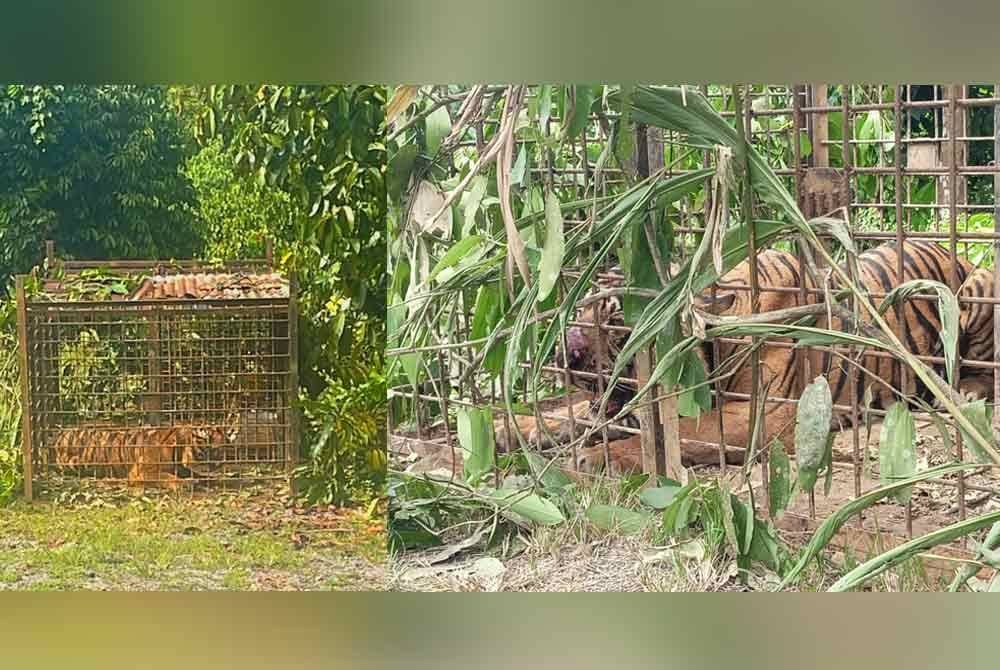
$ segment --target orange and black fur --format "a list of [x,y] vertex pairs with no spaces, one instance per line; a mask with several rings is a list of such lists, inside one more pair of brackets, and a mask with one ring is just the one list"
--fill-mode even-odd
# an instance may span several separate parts
[[[764,344],[760,354],[760,386],[768,388],[768,397],[796,399],[803,385],[819,374],[824,374],[830,385],[835,406],[851,406],[849,362],[827,351],[796,349]],[[757,310],[751,310],[749,290],[719,288],[713,297],[708,291],[698,299],[700,308],[719,315],[739,316],[793,307],[820,299],[807,293],[805,300],[799,288],[806,277],[794,255],[769,249],[757,255],[760,298]],[[903,276],[898,273],[900,251],[894,243],[884,244],[859,255],[860,282],[868,292],[884,295],[905,281],[927,279],[949,284],[953,270],[950,254],[939,245],[925,242],[906,242],[902,249]],[[733,400],[697,419],[681,419],[680,426],[681,439],[696,441],[682,445],[682,456],[685,464],[718,462],[718,448],[696,442],[718,442],[720,417],[727,447],[727,462],[741,463],[749,440],[749,402]],[[941,355],[940,320],[936,306],[930,301],[910,299],[900,306],[901,324],[893,308],[884,313],[889,326],[911,352],[921,355]],[[902,364],[890,358],[870,355],[860,357],[865,374],[857,374],[856,399],[860,402],[866,386],[871,389],[872,407],[885,408],[893,401],[895,388],[910,396],[924,392],[912,374],[904,376]],[[988,316],[963,306],[962,319],[963,355],[972,358],[986,355],[985,331],[992,338],[992,309]],[[765,440],[779,437],[790,447],[794,420],[794,403],[766,403],[765,414]],[[752,371],[746,363],[723,382],[723,389],[732,393],[750,394]],[[602,447],[580,450],[578,469],[591,472],[604,463]],[[749,342],[738,343],[718,342],[719,360],[713,361],[711,344],[704,349],[712,370]],[[749,262],[743,262],[719,280],[721,285],[749,285]],[[960,258],[953,271],[961,283],[974,274],[972,266]],[[971,296],[986,289],[982,278],[963,287]],[[849,412],[834,410],[834,428],[849,423]],[[818,327],[838,330],[844,327],[837,316],[827,325],[825,317],[818,320]],[[872,298],[876,307],[883,298]],[[992,358],[992,339],[987,353]],[[780,292],[767,289],[787,289]]]
[[90,424],[60,430],[52,446],[55,464],[88,473],[101,473],[107,476],[126,479],[130,485],[164,486],[175,490],[184,482],[183,473],[193,478],[198,475],[196,468],[210,450],[226,446],[228,440],[224,429],[214,426],[206,427],[186,425],[163,427],[122,428],[103,424]]

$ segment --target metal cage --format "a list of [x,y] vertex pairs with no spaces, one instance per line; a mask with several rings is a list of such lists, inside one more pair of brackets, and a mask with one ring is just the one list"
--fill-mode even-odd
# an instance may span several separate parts
[[[297,428],[292,404],[297,385],[295,284],[271,271],[269,259],[209,267],[194,261],[166,264],[133,261],[87,262],[56,261],[49,246],[49,277],[40,282],[32,276],[17,276],[16,286],[23,399],[23,454],[25,497],[31,500],[35,484],[53,485],[65,480],[98,482],[188,490],[212,487],[237,488],[266,481],[289,479],[296,460]],[[139,274],[135,287],[88,300],[67,293],[69,279],[97,270]]]
[[[746,126],[748,139],[765,157],[808,216],[847,216],[854,238],[862,250],[884,242],[931,241],[941,244],[953,259],[966,256],[976,264],[987,254],[994,259],[994,279],[1000,289],[1000,234],[994,222],[1000,218],[1000,89],[995,84],[913,85],[796,84],[755,86],[739,111],[724,103],[722,115]],[[471,314],[467,307],[458,316],[459,329],[439,333],[423,348],[425,365],[437,363],[422,386],[400,385],[390,391],[391,400],[412,410],[413,423],[391,425],[397,454],[456,450],[454,407],[491,407],[502,417],[495,428],[514,429],[494,386],[484,393],[466,371],[475,351],[467,344]],[[988,468],[927,483],[946,492],[918,513],[913,504],[884,506],[883,519],[907,537],[942,525],[942,517],[965,519],[971,508],[1000,507],[1000,488]],[[581,138],[570,147],[564,166],[545,169],[563,199],[581,200],[612,192],[621,181],[620,170],[604,168],[599,177],[594,156],[609,139],[606,125],[612,114],[593,116]],[[604,426],[600,441],[607,447],[609,427],[621,435],[638,434],[643,438],[643,471],[671,475],[671,451],[676,455],[681,447],[676,437],[677,405],[669,400],[656,400],[639,411],[640,426]],[[837,475],[854,498],[878,484],[865,475],[867,459],[863,445],[863,398],[851,398],[852,427],[846,429],[847,457],[832,464]],[[703,232],[707,200],[686,196],[672,216],[676,250],[682,250]],[[646,137],[636,134],[640,152],[647,139],[658,148],[640,161],[647,175],[663,167],[669,177],[686,171],[671,165],[671,147],[686,139],[650,128]],[[573,413],[577,393],[533,407],[536,418],[580,423]],[[1000,349],[997,345],[993,361],[958,359],[957,370],[978,369],[992,375],[995,399],[1000,397]],[[551,360],[543,368],[550,384],[570,388],[570,371],[562,360]],[[608,356],[607,338],[619,327],[606,324],[598,313],[592,321],[570,323],[599,331],[604,361]],[[711,389],[713,408],[735,401],[757,403],[758,388],[748,395]],[[586,206],[565,220],[567,231],[594,223],[595,210]],[[598,271],[595,292],[625,278],[611,266]],[[804,529],[831,509],[812,500],[802,517]],[[1000,290],[991,298],[960,297],[960,304],[986,303],[1000,316]],[[968,451],[958,430],[952,430],[951,458],[962,460]],[[645,361],[637,360],[638,384],[656,362],[654,350]],[[697,86],[709,99],[731,95],[724,86]],[[769,207],[760,201],[743,204],[765,219]],[[722,444],[704,443],[720,449],[719,475],[727,474]],[[767,288],[727,285],[729,289],[752,291],[755,299]],[[797,398],[766,398],[768,403],[797,403]],[[760,477],[759,487],[767,503],[767,477]],[[975,215],[993,218],[993,226],[981,226]],[[700,165],[711,166],[711,154],[702,151]],[[943,358],[923,355],[924,362],[941,365]],[[766,449],[757,472],[768,472]],[[575,269],[568,260],[563,275],[572,278]],[[930,507],[941,511],[915,523]],[[469,138],[461,146],[475,146],[482,140]],[[994,322],[995,338],[1000,343],[1000,324]],[[925,294],[912,299],[932,301],[937,298]],[[601,392],[606,378],[595,377]],[[874,137],[868,124],[879,124]],[[791,346],[779,341],[765,346]],[[532,397],[526,384],[523,399]],[[438,458],[446,466],[455,459]],[[861,192],[875,195],[862,201]],[[949,288],[958,290],[955,276]],[[531,166],[529,175],[543,169]]]

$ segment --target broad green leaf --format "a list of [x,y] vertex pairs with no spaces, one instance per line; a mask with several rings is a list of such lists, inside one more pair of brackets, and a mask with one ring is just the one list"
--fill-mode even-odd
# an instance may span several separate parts
[[661,510],[665,509],[669,505],[681,488],[680,484],[675,486],[660,486],[643,490],[640,495],[640,501],[644,504],[654,509]]
[[554,463],[552,463],[537,453],[530,451],[524,451],[523,453],[531,470],[534,475],[542,484],[547,489],[562,490],[573,484],[573,480],[561,469]]
[[553,191],[546,192],[545,202],[546,238],[539,268],[538,292],[537,301],[542,302],[547,298],[555,286],[561,272],[564,249],[564,225],[558,198]]
[[730,498],[732,506],[734,525],[739,536],[742,532],[740,539],[740,545],[744,548],[742,552],[747,559],[762,563],[772,570],[777,570],[779,565],[779,546],[777,537],[772,526],[765,521],[755,518],[751,508],[734,495]]
[[436,278],[439,273],[445,269],[453,266],[457,264],[471,252],[479,247],[483,240],[482,236],[476,235],[472,235],[462,239],[452,246],[438,262],[431,272],[428,278],[428,282]]
[[690,520],[689,512],[692,505],[693,493],[700,485],[693,478],[689,483],[679,489],[663,511],[663,530],[670,535],[675,535],[684,531],[687,527]]
[[451,120],[445,105],[437,109],[426,117],[425,122],[425,134],[427,153],[431,156],[436,155],[444,138],[447,137],[451,130]]
[[807,492],[812,491],[820,468],[823,464],[828,444],[832,414],[832,401],[831,392],[825,377],[819,375],[811,384],[807,385],[800,397],[796,413],[795,444],[799,483],[802,489]]
[[499,502],[502,506],[519,515],[529,520],[544,526],[553,526],[565,522],[565,517],[556,505],[549,500],[534,493],[501,491],[492,491],[491,496]]
[[419,150],[416,144],[405,144],[394,152],[392,157],[389,161],[389,170],[386,176],[386,185],[391,199],[398,200],[402,197],[402,193],[408,182],[413,171],[413,164],[417,157]]
[[569,140],[573,140],[580,135],[586,127],[588,123],[592,105],[597,95],[597,87],[585,85],[573,85],[574,99],[571,117],[565,125],[565,137]]
[[[478,290],[471,327],[470,337],[474,340],[482,339],[488,335],[500,320],[500,297],[499,290],[493,285],[483,285]],[[480,348],[482,344],[476,344],[476,348]]]
[[487,187],[487,180],[484,176],[480,175],[472,179],[468,192],[463,199],[463,223],[462,232],[463,236],[468,235],[475,226],[475,217],[481,206]]
[[630,101],[632,86],[622,85],[620,93],[620,115],[615,127],[615,139],[614,154],[620,164],[624,164],[632,158],[635,151],[635,139],[630,119]]
[[651,521],[652,517],[648,512],[634,511],[623,507],[603,504],[593,504],[586,510],[586,516],[594,525],[603,530],[610,531],[618,531],[626,535],[631,535],[642,531]]
[[803,158],[807,158],[812,155],[812,144],[808,133],[805,129],[800,132],[800,156]]
[[510,178],[510,183],[513,185],[522,185],[525,175],[527,164],[527,156],[526,145],[522,144],[517,157],[511,169]]
[[[627,264],[625,259],[621,258],[628,286],[659,290],[663,288],[649,240],[650,234],[654,237],[661,263],[670,266],[671,249],[669,237],[671,224],[665,220],[664,207],[658,206],[650,219],[641,216],[633,225],[622,246],[628,253]],[[623,299],[624,318],[627,325],[634,325],[651,299],[627,295]]]
[[704,363],[695,350],[690,350],[684,362],[680,384],[685,390],[678,398],[678,414],[683,417],[696,417],[711,409],[711,391],[709,385],[705,383],[707,379]]
[[412,352],[398,355],[399,361],[405,373],[411,384],[415,387],[419,386],[422,380],[421,370],[422,370],[422,352]]
[[[960,407],[961,411],[973,425],[978,433],[991,445],[995,445],[995,440],[985,400],[981,399],[973,402],[964,404]],[[973,438],[964,429],[960,429],[964,445],[968,445],[973,451],[977,462],[982,463],[992,463],[992,459],[981,448]]]
[[[916,472],[916,456],[915,451],[916,431],[914,419],[904,403],[896,402],[886,414],[880,435],[880,479],[882,484],[886,485],[898,480],[911,477]],[[905,504],[910,498],[912,488],[906,487],[894,492],[893,497]]]
[[544,85],[540,87],[538,107],[539,129],[544,136],[548,129],[548,122],[551,116],[552,104],[552,85]]
[[492,409],[488,407],[484,408],[463,408],[458,409],[457,418],[459,443],[462,447],[464,460],[464,476],[467,482],[473,485],[479,482],[483,476],[491,472],[494,464],[495,442],[493,431]]
[[772,517],[777,517],[786,509],[790,501],[793,488],[793,481],[791,477],[791,464],[790,459],[782,442],[776,438],[771,443],[768,460],[769,478],[768,494],[769,498],[769,512]]

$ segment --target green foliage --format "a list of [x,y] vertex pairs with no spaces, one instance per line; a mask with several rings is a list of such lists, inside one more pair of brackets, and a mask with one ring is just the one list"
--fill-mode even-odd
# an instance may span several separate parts
[[198,92],[196,136],[209,139],[219,133],[233,149],[237,168],[258,182],[284,191],[305,215],[297,219],[297,241],[314,243],[324,257],[333,260],[325,270],[336,280],[337,293],[351,301],[352,309],[376,319],[385,316],[385,170],[386,158],[382,127],[385,99],[383,86],[302,86],[250,85],[210,87]]
[[310,460],[300,473],[311,499],[327,503],[340,504],[377,495],[385,481],[386,459],[386,436],[385,431],[386,409],[386,392],[385,381],[379,369],[370,368],[355,379],[327,377],[328,385],[315,398],[303,400],[303,408],[314,436],[311,441]]
[[214,138],[187,162],[185,171],[190,179],[196,195],[196,214],[201,235],[205,244],[205,255],[209,258],[260,258],[264,256],[268,237],[274,241],[279,251],[295,242],[294,220],[298,215],[287,193],[271,186],[261,184],[248,175],[234,171],[235,150],[224,146],[221,138]]
[[8,501],[20,484],[21,472],[20,449],[20,422],[21,414],[18,354],[16,339],[14,332],[14,302],[7,298],[0,301],[0,506]]
[[265,235],[277,239],[276,260],[283,269],[295,275],[299,286],[300,382],[306,429],[303,440],[309,461],[299,473],[311,499],[340,503],[377,495],[385,474],[385,381],[382,375],[385,343],[386,277],[385,228],[385,153],[383,141],[384,88],[376,86],[305,86],[245,85],[174,90],[173,101],[190,121],[195,136],[205,144],[201,154],[187,165],[199,197],[199,213],[211,254],[258,254]]
[[189,136],[180,120],[169,110],[165,88],[130,86],[44,86],[0,85],[0,144],[3,148],[3,159],[0,163],[0,280],[29,269],[40,259],[44,239],[54,239],[61,254],[80,258],[190,256],[199,246],[190,209],[195,194],[179,169],[189,150]]

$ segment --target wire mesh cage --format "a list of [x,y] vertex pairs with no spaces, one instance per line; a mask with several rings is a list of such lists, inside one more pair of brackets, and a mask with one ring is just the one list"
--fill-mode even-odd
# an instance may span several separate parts
[[[612,368],[638,317],[693,253],[705,235],[719,186],[713,179],[721,156],[693,135],[631,122],[631,158],[614,167],[606,154],[621,145],[616,113],[597,103],[575,141],[559,143],[557,157],[531,148],[542,139],[518,135],[512,152],[524,173],[516,189],[529,201],[533,179],[544,181],[562,203],[567,250],[552,304],[541,305],[527,320],[537,338],[548,330],[575,281],[586,273],[589,289],[578,293],[570,318],[558,324],[554,353],[542,361],[522,360],[514,398],[505,398],[495,348],[514,332],[510,323],[491,334],[475,324],[486,291],[504,294],[502,280],[458,301],[439,320],[428,319],[420,340],[397,341],[393,353],[413,364],[391,389],[393,448],[412,471],[449,469],[460,477],[466,450],[458,441],[458,410],[492,409],[497,452],[562,446],[561,461],[579,466],[582,452],[614,474],[645,473],[681,478],[685,465],[718,476],[732,476],[754,441],[755,484],[768,510],[768,446],[776,437],[791,445],[796,406],[805,385],[820,373],[836,380],[834,409],[840,420],[831,467],[835,496],[828,502],[809,496],[807,509],[789,510],[785,516],[814,519],[879,485],[877,425],[888,412],[891,398],[920,396],[922,383],[892,354],[834,345],[798,346],[788,338],[713,337],[704,347],[704,369],[683,368],[686,378],[664,379],[626,415],[616,411],[650,376],[663,352],[653,339],[618,375],[621,403],[612,395],[602,416],[594,413],[594,399],[606,395]],[[859,252],[867,253],[860,278],[876,305],[906,279],[933,279],[947,286],[961,308],[962,329],[952,375],[954,389],[991,407],[1000,388],[994,289],[999,279],[996,263],[1000,140],[1000,95],[994,84],[924,85],[751,85],[737,110],[729,86],[692,86],[733,126],[736,122],[807,218],[822,217],[844,221]],[[706,303],[745,302],[751,314],[824,302],[829,288],[805,280],[806,251],[793,235],[776,242],[749,237],[749,276],[707,287]],[[1000,492],[990,466],[940,477],[918,485],[907,503],[883,506],[880,520],[904,536],[937,528],[978,511],[1000,508]],[[649,266],[638,268],[616,248],[595,269],[587,265],[611,231],[609,204],[638,182],[651,188],[690,174],[693,187],[664,206],[646,206],[652,225],[671,229],[668,252],[658,257],[656,240],[640,227],[631,243],[648,245]],[[915,356],[942,374],[950,363],[936,342],[943,325],[936,306],[940,297],[925,289],[887,312],[887,318]],[[973,455],[967,433],[933,411],[919,414],[923,465],[968,461]],[[485,153],[503,120],[493,110],[474,121],[453,150],[453,163],[466,172],[461,151]],[[753,220],[781,219],[774,204],[751,193],[739,209]],[[768,258],[794,265],[796,281],[783,285],[768,274]],[[731,374],[706,386],[703,380],[723,369],[728,359]],[[574,236],[586,230],[605,231],[573,247]],[[528,87],[529,106],[545,95],[539,87]],[[465,94],[489,96],[490,87],[474,87]],[[566,123],[555,115],[545,115],[547,127]],[[461,118],[463,96],[450,91]],[[836,240],[828,234],[820,237],[831,250]],[[518,223],[531,223],[528,206]],[[876,275],[875,268],[889,268],[888,278]],[[930,433],[944,437],[928,447]],[[786,372],[795,384],[783,387]],[[691,411],[696,403],[711,410]]]
[[87,482],[192,491],[209,487],[235,488],[289,478],[296,459],[296,428],[292,402],[296,387],[295,284],[276,273],[267,260],[211,265],[190,261],[166,264],[134,261],[82,262],[56,260],[50,244],[47,277],[19,276],[16,282],[23,399],[23,450],[25,494],[31,500],[35,483],[52,486],[64,481]]

